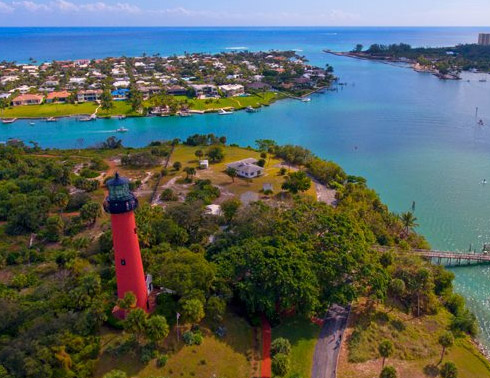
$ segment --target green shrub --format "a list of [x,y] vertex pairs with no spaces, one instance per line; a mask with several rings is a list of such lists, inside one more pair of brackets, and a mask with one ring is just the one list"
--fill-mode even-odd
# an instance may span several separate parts
[[165,188],[167,189],[164,189],[160,196],[160,200],[165,201],[177,201],[178,199],[177,193],[176,195],[173,190],[169,188]]
[[168,355],[164,354],[165,355],[159,355],[157,359],[157,366],[160,367],[164,367],[166,364],[168,360]]
[[278,353],[272,358],[272,362],[271,367],[273,374],[282,377],[286,375],[288,373],[290,365],[290,361],[288,356],[284,354],[280,353]]
[[273,341],[271,345],[271,355],[274,356],[280,353],[280,354],[289,355],[291,351],[291,345],[288,339],[282,338],[278,338],[274,340]]
[[194,334],[190,331],[186,331],[183,335],[182,337],[185,344],[188,345],[193,345],[194,343]]

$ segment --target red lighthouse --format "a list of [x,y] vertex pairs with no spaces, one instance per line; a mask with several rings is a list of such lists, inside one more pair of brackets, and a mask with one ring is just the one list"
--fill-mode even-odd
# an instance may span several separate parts
[[115,178],[110,180],[106,184],[109,190],[109,194],[104,203],[104,207],[105,211],[111,214],[111,218],[113,238],[113,244],[115,252],[115,262],[118,296],[122,299],[127,292],[132,292],[136,297],[137,301],[136,306],[147,311],[149,310],[148,292],[136,230],[136,226],[134,212],[138,205],[138,201],[129,188],[129,180],[120,176],[116,173]]

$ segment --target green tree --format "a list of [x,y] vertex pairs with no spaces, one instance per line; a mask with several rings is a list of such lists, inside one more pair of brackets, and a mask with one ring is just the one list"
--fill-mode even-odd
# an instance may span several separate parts
[[59,216],[52,216],[46,219],[46,227],[44,231],[44,235],[48,241],[53,242],[59,241],[60,238],[63,232],[64,227],[64,223],[61,217]]
[[308,190],[311,186],[311,180],[304,171],[291,172],[287,177],[285,181],[282,185],[282,189],[290,192],[296,195],[299,191],[303,192]]
[[61,214],[68,204],[69,200],[69,196],[65,193],[58,193],[54,196],[53,203],[59,208],[60,212]]
[[147,314],[142,308],[137,308],[130,311],[127,315],[123,323],[124,329],[129,332],[135,335],[138,340],[141,340],[141,338],[145,333],[146,328],[147,324]]
[[438,339],[438,343],[442,346],[442,351],[440,360],[438,364],[442,363],[446,350],[446,349],[451,347],[454,343],[454,337],[452,332],[451,331],[447,331],[440,335]]
[[211,319],[212,321],[216,322],[220,322],[223,320],[223,316],[226,310],[226,303],[223,299],[216,296],[212,296],[207,300],[206,307],[206,317]]
[[226,175],[227,175],[231,178],[233,183],[235,182],[235,178],[238,176],[238,172],[235,168],[231,167],[227,167],[225,171]]
[[378,346],[378,351],[381,357],[383,358],[382,363],[382,367],[384,367],[386,358],[390,357],[393,353],[394,351],[394,347],[392,342],[388,340],[383,340]]
[[167,323],[166,318],[163,316],[158,315],[154,315],[147,320],[146,325],[146,337],[152,342],[157,344],[167,337],[169,333],[169,327]]
[[179,171],[182,167],[182,163],[177,161],[173,163],[173,168],[175,171]]
[[97,202],[93,202],[91,201],[82,206],[80,210],[80,218],[84,221],[89,223],[90,224],[94,224],[99,216],[102,214],[101,207]]
[[196,169],[194,167],[190,167],[188,166],[184,168],[184,172],[186,173],[186,179],[188,179],[196,174]]
[[221,210],[224,217],[227,223],[230,223],[236,215],[241,206],[241,201],[236,198],[232,198],[225,201],[221,204]]
[[136,112],[140,110],[142,106],[143,102],[143,98],[142,94],[137,88],[135,85],[131,85],[130,88],[129,97],[129,101],[131,105],[132,110]]
[[109,89],[105,89],[100,97],[101,107],[104,110],[108,110],[113,108],[113,102],[112,95]]
[[353,51],[357,53],[358,53],[362,52],[363,48],[363,45],[361,44],[357,44]]
[[405,234],[408,236],[410,232],[411,231],[419,225],[416,223],[417,219],[412,212],[408,211],[401,214],[400,217],[401,220],[405,229]]
[[286,355],[281,353],[277,353],[272,359],[271,364],[271,369],[274,375],[282,377],[286,376],[289,371],[290,367],[290,363],[289,356]]
[[118,299],[117,303],[118,307],[122,309],[123,310],[128,311],[136,306],[137,301],[136,297],[134,293],[130,291],[126,292],[123,298]]
[[185,320],[186,321],[192,323],[199,323],[205,316],[203,303],[198,299],[184,299],[181,306],[182,310],[182,314]]
[[441,366],[440,373],[441,378],[457,378],[458,376],[458,370],[456,366],[453,362],[446,362]]
[[224,151],[222,147],[220,146],[213,146],[207,151],[207,155],[209,158],[211,162],[216,163],[221,162],[224,158]]
[[384,366],[382,370],[379,377],[382,378],[397,378],[397,373],[396,369],[392,366]]
[[200,159],[204,156],[204,152],[200,149],[199,149],[195,151],[195,156],[199,159]]

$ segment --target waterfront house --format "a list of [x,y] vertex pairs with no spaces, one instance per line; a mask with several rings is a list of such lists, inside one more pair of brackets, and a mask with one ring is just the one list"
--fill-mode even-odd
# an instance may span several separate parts
[[157,86],[139,86],[138,89],[142,94],[145,98],[147,98],[154,95],[162,93],[163,89],[161,87]]
[[246,178],[252,178],[260,176],[264,173],[264,168],[257,165],[256,166],[257,160],[253,158],[247,158],[249,159],[244,159],[233,163],[227,164],[227,168],[232,168],[236,170],[238,176]]
[[251,90],[260,91],[268,91],[271,89],[271,85],[261,82],[252,82],[254,83],[247,84],[247,89]]
[[218,90],[216,85],[206,84],[194,84],[189,86],[195,91],[195,95],[198,99],[207,98],[214,98],[219,97]]
[[187,91],[185,87],[177,85],[172,85],[174,86],[167,87],[166,92],[167,90],[167,94],[177,96],[186,95]]
[[119,101],[123,100],[127,100],[129,95],[129,89],[125,88],[120,88],[111,92],[112,98],[113,96],[113,100]]
[[66,91],[61,91],[57,92],[53,92],[49,93],[46,97],[46,103],[51,103],[55,102],[59,103],[63,103],[67,102],[69,97],[70,97],[70,92]]
[[44,98],[42,95],[32,94],[21,94],[13,99],[12,104],[13,106],[32,105],[37,105],[41,104]]
[[99,89],[100,90],[83,90],[79,92],[78,91],[77,100],[79,102],[94,102],[100,100],[101,94],[102,96],[103,91]]
[[223,85],[219,86],[219,88],[225,97],[229,97],[238,96],[244,94],[244,86],[240,84],[230,84],[226,85]]

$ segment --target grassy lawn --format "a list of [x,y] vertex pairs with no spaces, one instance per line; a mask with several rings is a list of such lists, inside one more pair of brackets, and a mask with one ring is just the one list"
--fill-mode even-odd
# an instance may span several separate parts
[[[98,105],[92,102],[87,103],[73,104],[53,104],[31,105],[21,106],[9,108],[3,111],[2,118],[34,118],[57,117],[85,114],[93,114]],[[272,92],[266,92],[259,95],[253,95],[246,97],[236,97],[207,100],[203,99],[190,99],[185,96],[175,96],[179,100],[188,100],[191,110],[217,110],[223,108],[228,108],[243,109],[249,106],[256,107],[264,105],[268,105],[280,98],[280,96]],[[103,117],[107,117],[115,115],[138,116],[140,115],[134,112],[128,102],[124,101],[113,101],[113,107],[108,110],[99,109],[98,116]]]
[[[57,117],[87,114],[93,114],[98,106],[96,103],[90,102],[85,103],[75,104],[52,104],[32,105],[13,107],[4,110],[3,117],[8,118],[34,118]],[[132,111],[131,107],[127,102],[121,101],[114,101],[112,109],[106,110],[99,109],[98,116],[104,117],[114,115],[125,115],[130,116],[139,115]]]
[[246,97],[235,97],[215,99],[190,99],[185,96],[176,96],[177,99],[182,100],[186,100],[189,102],[191,110],[217,110],[223,108],[228,108],[243,109],[249,106],[255,107],[259,107],[263,105],[269,105],[280,97],[272,92],[266,92],[259,95],[253,95]]
[[123,370],[131,377],[145,378],[158,377],[208,378],[212,377],[229,378],[250,378],[252,374],[252,365],[250,361],[253,354],[253,334],[252,329],[246,321],[230,313],[223,322],[228,332],[223,339],[216,338],[205,326],[200,327],[205,334],[203,342],[200,346],[185,346],[181,340],[177,344],[175,330],[171,331],[167,345],[167,351],[161,353],[167,353],[169,358],[165,367],[158,367],[155,359],[145,366],[141,363],[136,354],[130,352],[123,356],[113,357],[103,351],[120,336],[120,332],[108,331],[104,332],[102,336],[103,353],[99,359],[96,368],[95,377],[100,378],[108,371],[115,369]]
[[20,118],[41,118],[55,116],[53,117],[67,116],[81,114],[92,114],[95,110],[97,106],[95,103],[83,103],[79,104],[53,104],[31,105],[21,106],[5,109],[3,117]]
[[[378,307],[377,312],[366,315],[363,307],[358,305],[353,311],[345,338],[348,342],[348,348],[344,342],[341,353],[338,378],[344,378],[353,377],[370,378],[378,375],[381,369],[381,362],[377,350],[379,342],[384,339],[388,339],[393,342],[395,351],[393,356],[387,360],[387,364],[395,366],[401,378],[424,378],[431,375],[426,374],[427,369],[437,364],[440,358],[441,348],[438,342],[438,337],[448,326],[450,317],[446,310],[441,309],[437,315],[415,318],[395,310]],[[483,377],[490,377],[490,365],[479,353],[473,345],[468,337],[456,338],[455,344],[446,355],[443,361],[453,361],[459,368],[459,378]],[[394,325],[397,321],[405,324],[405,329],[399,330]],[[355,328],[357,336],[352,336]]]
[[312,323],[308,320],[295,318],[291,318],[286,320],[278,326],[272,329],[272,340],[273,340],[279,337],[287,338],[291,343],[292,347],[291,356],[290,376],[296,373],[303,378],[307,378],[311,376],[311,371],[312,367],[314,350],[318,336],[320,331],[320,327]]
[[[279,176],[280,167],[277,165],[282,161],[275,159],[266,159],[265,174],[259,177],[252,179],[235,178],[234,182],[224,172],[226,168],[226,164],[247,158],[253,158],[260,159],[260,153],[249,149],[236,147],[224,147],[225,157],[222,162],[215,164],[211,164],[208,170],[198,170],[197,177],[203,179],[210,179],[214,185],[219,186],[222,190],[230,193],[236,196],[239,196],[247,192],[259,193],[262,189],[264,184],[268,183],[272,184],[275,193],[279,193],[285,176]],[[196,167],[198,162],[194,154],[196,150],[200,149],[205,152],[208,147],[195,147],[179,145],[175,150],[170,162],[169,167],[175,162],[178,161],[182,163],[183,167],[188,166]],[[166,183],[177,175],[184,177],[186,174],[179,172],[171,172],[171,174],[162,180],[162,184]],[[313,184],[312,186],[305,194],[316,198],[316,192]]]

